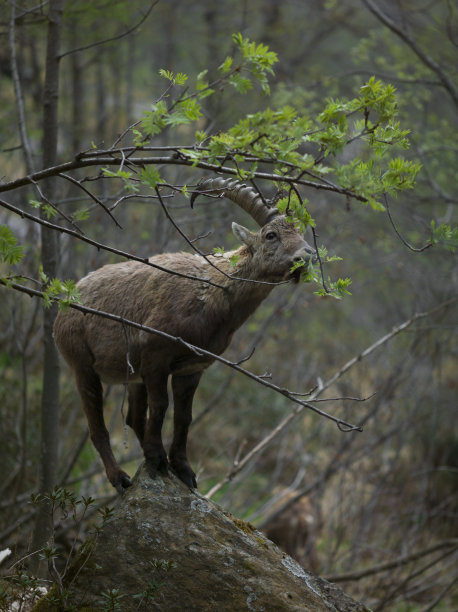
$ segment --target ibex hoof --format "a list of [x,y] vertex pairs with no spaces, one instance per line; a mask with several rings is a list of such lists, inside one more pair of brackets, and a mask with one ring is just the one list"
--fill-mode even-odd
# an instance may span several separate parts
[[150,478],[155,479],[159,473],[161,476],[168,476],[168,469],[169,465],[167,459],[162,458],[157,460],[146,459],[146,468]]
[[126,490],[126,489],[130,487],[132,483],[130,478],[125,472],[121,472],[117,480],[113,485],[117,491],[118,493],[123,494]]
[[191,489],[197,489],[197,484],[196,477],[193,471],[187,463],[176,465],[171,465],[173,473],[184,483]]

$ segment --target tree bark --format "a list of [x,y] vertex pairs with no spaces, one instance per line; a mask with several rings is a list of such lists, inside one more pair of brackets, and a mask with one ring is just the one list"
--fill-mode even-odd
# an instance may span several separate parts
[[[43,383],[41,403],[41,448],[40,459],[39,492],[43,494],[53,489],[57,481],[59,406],[59,362],[57,350],[53,338],[53,325],[57,310],[57,305],[44,309],[43,314],[44,340],[43,373]],[[63,0],[51,0],[49,6],[46,63],[43,103],[43,167],[53,166],[56,162],[57,154],[58,121],[59,73],[59,55]],[[50,280],[56,277],[58,270],[58,237],[56,232],[41,225],[41,256],[43,271]],[[48,545],[53,536],[53,524],[49,505],[43,502],[37,515],[32,549],[38,550]],[[55,185],[52,178],[44,183],[43,193],[50,202],[55,199]],[[35,558],[35,568],[39,561]]]

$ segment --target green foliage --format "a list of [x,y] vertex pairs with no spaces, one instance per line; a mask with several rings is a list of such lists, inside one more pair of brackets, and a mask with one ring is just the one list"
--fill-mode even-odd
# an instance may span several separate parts
[[40,211],[46,218],[48,220],[57,216],[57,212],[56,208],[47,203],[45,203],[32,199],[29,202],[32,207]]
[[161,178],[157,169],[156,166],[150,165],[152,166],[147,166],[142,169],[139,174],[139,178],[142,183],[153,189],[156,187],[157,183],[161,181]]
[[88,219],[89,219],[90,215],[89,209],[85,207],[85,208],[80,209],[73,213],[72,218],[75,221],[84,221]]
[[[278,176],[277,186],[287,192],[277,205],[302,232],[316,224],[293,184],[305,175],[319,187],[323,182],[333,185],[337,191],[370,205],[375,211],[383,211],[385,195],[395,196],[414,187],[422,163],[401,156],[399,151],[408,149],[410,130],[402,127],[398,115],[399,104],[396,89],[373,76],[359,87],[358,94],[351,98],[329,98],[313,118],[297,102],[300,96],[281,106],[247,114],[227,130],[210,134],[200,130],[195,131],[196,147],[179,150],[180,156],[194,165],[201,163],[234,167],[240,180],[256,179],[260,164],[268,165],[272,176]],[[159,74],[169,82],[169,87],[143,116],[139,128],[133,130],[134,142],[140,147],[167,128],[173,129],[199,121],[203,114],[202,101],[226,85],[232,86],[242,95],[258,83],[265,94],[270,94],[268,79],[278,58],[266,45],[253,42],[239,34],[234,34],[233,38],[239,57],[228,56],[219,66],[217,79],[209,83],[207,70],[200,71],[195,80],[195,89],[189,93],[183,89],[189,80],[185,73],[161,69]],[[135,180],[129,171],[103,169],[104,176],[123,179],[127,191],[137,192],[139,182],[153,189],[162,181],[157,168],[152,166],[143,168]],[[337,285],[322,280],[322,291],[327,287],[338,297],[344,295],[347,284],[341,278]],[[432,240],[433,244],[451,240],[436,230]],[[307,282],[317,277],[310,271],[302,277]]]
[[166,574],[177,567],[176,563],[169,560],[159,559],[155,559],[149,562],[152,572],[159,573],[161,580],[157,580],[153,578],[148,582],[144,590],[137,594],[133,595],[133,598],[139,600],[138,608],[143,605],[144,606],[153,601],[156,597],[158,592],[164,584],[164,581]]
[[286,215],[289,221],[295,223],[296,226],[301,233],[305,233],[309,226],[315,227],[315,221],[313,220],[306,207],[306,201],[300,200],[296,191],[290,191],[288,196],[280,199],[277,203],[277,208],[281,213]]
[[9,226],[4,225],[0,225],[0,261],[5,262],[10,265],[18,264],[22,259],[24,255],[23,247],[17,244],[17,240]]
[[[71,610],[76,609],[69,593],[68,587],[73,578],[73,572],[69,571],[70,563],[75,552],[76,539],[71,548],[70,558],[66,560],[63,571],[57,576],[56,560],[62,555],[51,541],[50,545],[40,551],[39,556],[48,563],[57,579],[56,584],[50,589],[49,582],[27,574],[22,569],[22,563],[16,563],[14,567],[14,573],[4,576],[0,586],[0,610],[10,610],[14,601],[21,606],[29,605],[48,591],[44,602],[43,609],[54,609]],[[54,489],[44,494],[31,494],[30,503],[36,507],[45,504],[52,517],[53,524],[59,524],[68,519],[73,522],[77,534],[88,512],[95,505],[95,500],[91,496],[79,498],[70,490],[56,486]],[[122,598],[118,591],[105,592],[101,597],[104,610],[122,610],[118,605]],[[104,522],[111,514],[112,510],[106,508],[100,512]]]
[[119,589],[111,589],[101,593],[101,599],[100,601],[104,612],[115,612],[123,610],[122,600],[126,597],[124,594],[120,593]]
[[161,76],[168,80],[174,85],[184,85],[189,77],[186,74],[182,73],[177,73],[175,76],[173,72],[168,70],[160,69],[159,72],[160,76]]
[[[194,149],[182,149],[179,155],[195,164],[202,162],[219,166],[230,165],[236,168],[238,179],[245,180],[255,178],[260,164],[269,164],[272,176],[278,176],[277,187],[286,192],[276,205],[302,233],[315,222],[296,188],[291,186],[291,177],[308,175],[317,183],[331,181],[345,194],[368,204],[376,211],[384,210],[384,198],[388,195],[396,196],[403,191],[413,189],[421,163],[399,156],[399,151],[409,148],[409,130],[402,128],[398,115],[398,100],[396,88],[372,77],[359,88],[356,98],[329,98],[314,119],[294,102],[248,114],[226,130],[211,134],[197,130],[195,134],[197,144]],[[195,91],[187,94],[183,91],[172,100],[170,91],[182,88],[188,80],[187,75],[162,69],[159,74],[170,82],[170,87],[142,118],[140,130],[133,131],[138,146],[168,128],[176,128],[199,120],[202,115],[202,100],[227,84],[243,95],[257,82],[265,94],[271,93],[267,82],[278,56],[265,45],[253,42],[236,33],[232,38],[239,52],[239,58],[228,56],[218,68],[219,78],[209,84],[207,69],[200,72],[196,79]],[[349,279],[325,280],[321,267],[302,263],[304,282],[319,282],[319,293],[340,298],[348,292]],[[159,172],[153,167],[141,169],[139,181],[154,189],[160,180]],[[124,179],[127,188],[136,190],[129,172],[110,172],[104,169],[105,175]],[[348,148],[358,140],[359,147]],[[437,242],[443,241],[436,230]],[[345,150],[345,159],[340,155]]]
[[237,265],[239,258],[239,256],[237,255],[232,255],[229,260],[229,263],[231,267],[235,268]]
[[[396,149],[407,149],[409,130],[401,129],[397,116],[397,96],[393,86],[384,84],[373,77],[360,88],[359,97],[348,100],[329,100],[315,121],[292,106],[287,105],[275,110],[270,108],[248,115],[226,131],[209,136],[205,147],[195,151],[181,151],[184,155],[195,161],[207,161],[213,164],[225,164],[232,158],[236,164],[239,179],[255,177],[259,162],[269,162],[278,176],[305,173],[317,178],[332,174],[341,188],[370,204],[376,210],[384,210],[382,200],[385,193],[394,195],[414,187],[416,177],[421,167],[420,163],[405,159],[396,154]],[[312,222],[303,205],[297,206],[297,198],[289,196],[289,204],[282,202],[278,206],[288,206],[298,226],[303,229]],[[357,139],[364,146],[351,160],[341,164],[337,155]],[[316,148],[316,154],[302,151],[306,144]],[[232,64],[226,60],[223,66],[226,71]],[[205,139],[203,133],[198,140]]]
[[16,566],[13,574],[4,576],[0,582],[0,611],[5,612],[9,612],[15,609],[24,609],[31,602],[43,595],[43,582],[38,578],[27,574],[21,567]]
[[80,297],[74,281],[70,280],[61,281],[60,279],[56,278],[50,280],[48,276],[44,273],[43,269],[40,265],[39,273],[41,279],[45,286],[43,293],[44,302],[46,307],[50,307],[54,301],[58,301],[60,311],[61,310],[65,310],[69,307],[71,303],[80,303]]
[[452,228],[446,223],[436,226],[435,220],[431,220],[431,244],[436,245],[440,245],[444,248],[454,253],[458,246],[458,227]]
[[[233,87],[242,95],[252,88],[255,81],[267,95],[270,91],[267,79],[267,74],[273,74],[272,66],[277,60],[276,54],[268,49],[266,45],[251,42],[240,34],[234,34],[233,39],[241,56],[237,63],[230,55],[218,68],[220,76],[211,86],[207,81],[207,70],[201,71],[196,78],[195,92],[185,96],[183,91],[175,100],[170,100],[170,92],[165,92],[160,100],[151,105],[151,110],[144,113],[140,124],[141,128],[133,131],[137,146],[160,133],[168,127],[175,128],[181,125],[186,125],[199,120],[202,116],[201,101],[215,93],[214,85],[221,87],[226,83]],[[181,73],[175,74],[169,70],[161,69],[159,74],[169,81],[172,87],[183,87],[188,79],[188,75]],[[196,140],[204,140],[199,136]]]
[[102,172],[104,177],[111,178],[118,178],[122,180],[125,188],[127,192],[133,193],[138,192],[138,188],[135,184],[132,179],[132,172],[120,169],[116,171],[112,171],[107,168],[102,168]]
[[322,264],[341,261],[341,258],[336,256],[328,257],[326,248],[322,247],[318,249],[319,263],[315,263],[310,260],[307,261],[303,260],[295,263],[291,269],[292,273],[298,269],[301,269],[301,280],[306,283],[315,283],[320,287],[314,293],[315,295],[332,297],[336,299],[341,299],[346,295],[351,295],[348,289],[352,282],[350,278],[339,278],[334,282],[329,276],[325,280],[322,270]]

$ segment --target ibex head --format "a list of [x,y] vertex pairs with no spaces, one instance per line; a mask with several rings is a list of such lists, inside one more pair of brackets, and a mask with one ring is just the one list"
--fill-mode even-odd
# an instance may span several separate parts
[[236,180],[219,178],[208,179],[201,182],[191,198],[191,207],[199,194],[220,197],[225,196],[237,204],[244,210],[257,222],[261,229],[256,232],[252,232],[248,229],[236,223],[232,223],[232,229],[235,235],[247,248],[251,254],[251,265],[259,279],[274,282],[290,279],[298,283],[300,276],[300,267],[291,273],[291,268],[298,262],[302,260],[307,261],[310,257],[315,258],[315,251],[304,239],[297,230],[276,207],[269,206],[252,188],[245,185]]

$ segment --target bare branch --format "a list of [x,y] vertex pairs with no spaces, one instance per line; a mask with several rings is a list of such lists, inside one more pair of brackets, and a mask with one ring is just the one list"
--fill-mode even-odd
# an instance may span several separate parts
[[152,11],[153,8],[158,4],[159,0],[155,0],[150,6],[147,11],[137,23],[133,26],[120,34],[114,36],[106,39],[77,48],[67,51],[59,55],[58,58],[59,60],[66,56],[99,46],[121,39],[127,36],[134,31],[144,23]]
[[362,0],[363,4],[376,16],[378,20],[382,23],[406,43],[422,62],[426,66],[437,75],[442,85],[450,95],[456,107],[458,107],[458,91],[454,84],[438,63],[425,53],[417,43],[410,35],[410,34],[400,27],[391,19],[377,6],[373,0]]
[[[38,171],[24,177],[0,184],[0,192],[6,192],[52,176],[59,176],[61,173],[76,169],[101,165],[113,165],[120,166],[123,161],[115,156],[107,157],[100,157],[94,154],[79,154],[74,160]],[[164,157],[129,157],[129,165],[133,166],[158,165],[178,165],[198,168],[232,176],[237,176],[237,170],[231,167],[207,162],[200,162],[180,156],[168,156]],[[320,190],[329,191],[350,197],[362,202],[367,202],[366,198],[351,191],[331,184],[321,183],[285,175],[281,177],[282,182],[310,187]],[[276,174],[257,171],[253,173],[253,178],[257,178],[270,181],[278,181],[280,177]]]
[[323,388],[327,388],[333,384],[358,362],[365,358],[381,346],[406,329],[419,319],[427,317],[446,307],[451,305],[458,301],[458,297],[455,297],[440,304],[434,308],[426,312],[414,314],[411,318],[397,326],[393,327],[392,331],[385,335],[363,351],[357,356],[351,359],[332,377],[324,384]]
[[363,570],[328,576],[324,578],[331,582],[339,582],[359,580],[368,576],[399,567],[422,558],[438,550],[446,548],[451,553],[458,548],[458,538],[453,538],[448,540],[442,541],[422,550],[400,557],[392,561],[383,563]]
[[15,12],[16,4],[15,0],[10,0],[10,7],[9,41],[10,51],[10,64],[12,73],[18,118],[18,123],[21,145],[24,152],[27,170],[29,174],[34,172],[32,154],[28,139],[25,116],[23,94],[17,65],[16,52],[15,27]]
[[111,212],[99,198],[89,190],[82,185],[80,180],[78,180],[71,176],[60,172],[59,176],[60,176],[76,185],[86,193],[96,203],[103,208],[103,209],[110,217],[114,222],[116,226],[122,229],[121,225],[119,223],[116,219]]
[[[289,416],[289,420],[301,412],[304,408],[308,408],[318,414],[335,422],[341,431],[363,431],[360,426],[350,424],[319,409],[308,402],[298,399],[295,394],[287,389],[278,386],[265,380],[262,376],[259,376],[220,356],[186,341],[180,337],[174,336],[160,330],[134,322],[114,314],[92,308],[76,303],[70,303],[69,307],[80,311],[86,314],[92,314],[106,318],[148,333],[162,337],[174,343],[179,344],[198,355],[206,356],[213,360],[218,361],[286,397],[295,403],[299,405],[293,413]],[[31,296],[32,297],[39,297],[43,299],[44,295],[42,291],[35,290],[6,279],[0,278],[0,284]],[[50,301],[55,302],[62,301],[56,297],[52,297]]]
[[68,228],[51,223],[39,217],[37,217],[20,209],[5,201],[0,199],[0,205],[22,217],[30,220],[43,226],[59,232],[68,234],[96,247],[113,253],[134,261],[137,261],[171,274],[184,278],[201,282],[223,289],[224,287],[207,279],[185,274],[154,264],[147,258],[143,258],[99,242]]
[[384,197],[385,207],[391,224],[396,234],[404,245],[414,252],[422,252],[431,247],[432,243],[431,241],[424,246],[420,248],[413,247],[410,243],[408,243],[400,233],[397,228],[392,217],[390,210],[386,193],[385,192]]
[[[427,317],[448,306],[458,301],[457,297],[440,304],[434,308],[426,312],[416,314],[408,320],[397,326],[389,333],[378,340],[357,356],[348,361],[337,373],[317,388],[309,398],[307,402],[302,401],[297,398],[297,394],[286,390],[282,390],[283,395],[294,401],[299,405],[288,415],[262,440],[248,453],[244,457],[238,464],[237,468],[232,468],[220,482],[216,484],[207,492],[206,496],[210,498],[244,468],[247,463],[266,447],[301,413],[305,407],[310,408],[313,402],[322,392],[333,384],[347,372],[351,368],[413,323],[419,319]],[[340,430],[345,432],[357,430],[362,432],[362,426],[346,429],[347,424],[334,417],[332,419],[337,425]],[[274,387],[274,385],[263,383],[267,386]]]

